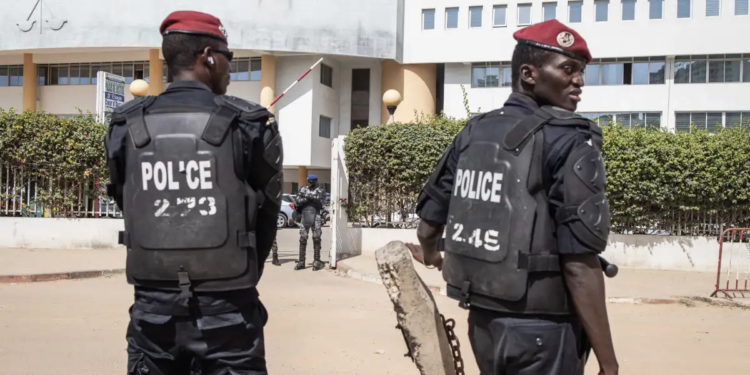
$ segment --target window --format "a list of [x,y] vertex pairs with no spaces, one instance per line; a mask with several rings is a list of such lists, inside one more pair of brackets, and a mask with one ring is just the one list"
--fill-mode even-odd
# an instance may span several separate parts
[[8,76],[9,86],[23,86],[23,66],[10,66],[8,70]]
[[723,55],[676,56],[675,60],[675,83],[721,83],[744,82],[750,82],[750,54],[743,56],[739,54],[729,54]]
[[622,85],[665,84],[665,57],[639,57],[641,58],[594,59],[592,63],[588,64],[584,73],[584,84],[588,86],[609,85]]
[[324,85],[332,88],[333,86],[333,68],[325,64],[321,64],[321,79],[320,83]]
[[568,3],[568,23],[582,23],[582,1],[572,1]]
[[649,18],[652,19],[662,19],[663,7],[663,0],[649,0]]
[[750,129],[750,112],[725,112],[725,127],[729,128],[742,127],[746,129]]
[[636,0],[622,0],[622,20],[624,21],[628,21],[635,20],[635,10]]
[[720,0],[706,0],[706,16],[708,17],[719,16],[720,14]]
[[445,27],[448,29],[454,29],[458,27],[458,15],[459,9],[457,8],[446,8],[446,23]]
[[433,9],[426,9],[422,10],[422,24],[423,30],[433,30],[435,26],[435,10]]
[[691,14],[691,1],[693,0],[677,0],[677,18],[690,18]]
[[584,82],[585,86],[598,86],[600,81],[600,70],[598,64],[590,64],[586,66],[584,73]]
[[556,13],[557,3],[544,3],[543,6],[543,20],[546,21],[554,19],[556,19]]
[[624,81],[624,64],[616,63],[611,64],[601,64],[601,85],[622,85]]
[[532,4],[518,4],[518,25],[520,26],[531,25],[531,14]]
[[512,80],[512,72],[510,62],[486,62],[484,63],[476,63],[472,64],[472,88],[487,88],[510,87]]
[[332,119],[321,115],[320,117],[319,126],[319,136],[325,138],[331,138],[331,129]]
[[595,16],[596,22],[606,22],[608,19],[608,10],[609,0],[595,0]]
[[0,66],[0,86],[7,86],[9,85],[8,74],[9,69],[5,66]]
[[632,79],[631,83],[635,85],[649,84],[649,62],[634,62],[632,65]]
[[507,5],[495,5],[493,8],[493,27],[502,27],[506,26],[506,21]]
[[735,15],[748,15],[749,13],[749,9],[748,0],[735,0]]
[[483,7],[479,6],[475,6],[477,7],[471,7],[469,8],[470,20],[470,27],[473,28],[481,28],[482,24],[482,13]]
[[261,77],[261,60],[257,58],[249,59],[251,58],[235,58],[231,63],[230,81],[259,81]]
[[46,69],[42,69],[44,68],[38,66],[37,78],[38,80],[37,85],[40,86],[44,86],[46,82]]

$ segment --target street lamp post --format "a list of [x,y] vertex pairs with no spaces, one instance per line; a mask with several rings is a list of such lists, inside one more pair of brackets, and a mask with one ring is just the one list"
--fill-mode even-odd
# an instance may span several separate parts
[[394,115],[398,105],[401,103],[402,99],[401,94],[397,90],[391,89],[385,92],[382,99],[387,108],[390,115],[389,122],[391,124],[395,122]]

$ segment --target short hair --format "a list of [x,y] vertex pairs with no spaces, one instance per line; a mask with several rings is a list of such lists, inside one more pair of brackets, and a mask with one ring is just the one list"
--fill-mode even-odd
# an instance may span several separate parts
[[213,37],[194,35],[179,33],[174,33],[163,36],[162,49],[163,54],[168,67],[169,73],[172,77],[184,71],[192,69],[195,62],[197,53],[207,47],[215,49],[220,49],[224,48],[223,42]]
[[521,73],[520,70],[522,65],[527,64],[532,65],[540,68],[546,61],[550,52],[546,50],[528,45],[524,43],[519,43],[515,47],[511,62],[512,76],[512,87],[516,87],[519,82]]

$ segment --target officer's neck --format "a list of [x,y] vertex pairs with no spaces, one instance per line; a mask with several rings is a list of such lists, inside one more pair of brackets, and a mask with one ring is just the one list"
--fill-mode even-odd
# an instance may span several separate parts
[[173,76],[173,82],[188,81],[192,81],[200,83],[205,85],[209,87],[211,86],[209,81],[207,77],[202,77],[201,75],[197,74],[193,71],[183,71]]

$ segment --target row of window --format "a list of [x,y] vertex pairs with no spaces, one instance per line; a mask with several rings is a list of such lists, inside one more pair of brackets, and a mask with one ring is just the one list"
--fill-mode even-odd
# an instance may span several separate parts
[[604,85],[632,85],[665,84],[665,73],[666,65],[664,57],[651,57],[649,58],[632,58],[602,59],[594,60],[591,64],[587,65],[584,74],[584,81],[585,85],[593,86]]
[[674,79],[675,83],[713,83],[736,82],[750,82],[750,54],[741,55],[737,54],[733,55],[720,55],[678,56],[675,59],[675,64]]
[[[584,83],[591,86],[606,85],[632,85],[665,84],[665,57],[646,57],[640,58],[597,59],[587,66],[584,75]],[[487,62],[472,64],[472,88],[511,87],[512,72],[510,62]]]
[[[746,128],[750,128],[750,112],[677,112],[675,115],[675,131],[690,131],[691,124],[701,129],[706,129],[712,132],[725,127],[730,128],[742,126]],[[591,119],[600,126],[605,126],[617,124],[630,128],[638,128],[659,129],[661,125],[662,112],[648,112],[642,113],[638,112],[626,113],[601,113],[585,112],[579,114],[585,117]]]
[[615,124],[619,124],[625,127],[632,128],[638,128],[659,129],[661,126],[661,122],[662,112],[640,112],[618,113],[605,113],[583,112],[579,115],[590,119],[597,123],[600,126],[605,126]]
[[0,87],[5,86],[23,86],[23,65],[7,65],[5,66],[0,66]]
[[[97,85],[97,72],[102,71],[122,76],[128,84],[137,79],[143,79],[149,82],[149,61],[131,61],[127,62],[77,63],[38,65],[38,86],[59,85]],[[245,59],[239,58],[231,62],[231,70],[230,77],[232,81],[259,81],[261,73],[261,59]],[[23,86],[23,66],[0,66],[0,86]],[[172,82],[171,78],[167,72],[167,66],[164,62],[162,82]]]
[[741,127],[750,128],[750,112],[676,112],[675,131],[689,131],[692,124],[701,129],[706,129],[712,132],[724,127],[730,128],[743,126]]
[[[618,58],[596,59],[587,65],[584,75],[584,84],[588,86],[611,85],[633,85],[664,84],[666,79],[666,65],[664,57],[642,57],[640,58]],[[742,55],[725,55],[677,56],[675,60],[674,83],[717,83],[750,82],[750,54]],[[486,88],[511,87],[511,67],[510,62],[483,62],[472,64],[472,88]]]
[[[533,4],[517,4],[516,26],[523,26],[531,25],[533,21]],[[508,25],[507,14],[508,9],[506,4],[493,5],[492,12],[492,27],[504,27]],[[609,12],[610,0],[594,0],[594,18],[596,22],[609,22]],[[567,1],[568,16],[567,23],[581,23],[583,14],[583,1]],[[483,6],[469,6],[468,23],[469,28],[483,28]],[[457,29],[459,22],[459,7],[449,7],[445,9],[444,29]],[[636,0],[621,0],[622,11],[621,15],[623,21],[631,21],[636,19]],[[422,9],[422,30],[435,30],[436,22],[436,9]],[[663,19],[664,0],[647,0],[649,4],[649,19]],[[676,18],[692,18],[692,0],[677,0]],[[542,21],[557,19],[558,2],[544,2],[542,6]],[[706,0],[706,17],[721,16],[721,0]],[[749,15],[748,0],[723,0],[735,2],[734,15]]]

